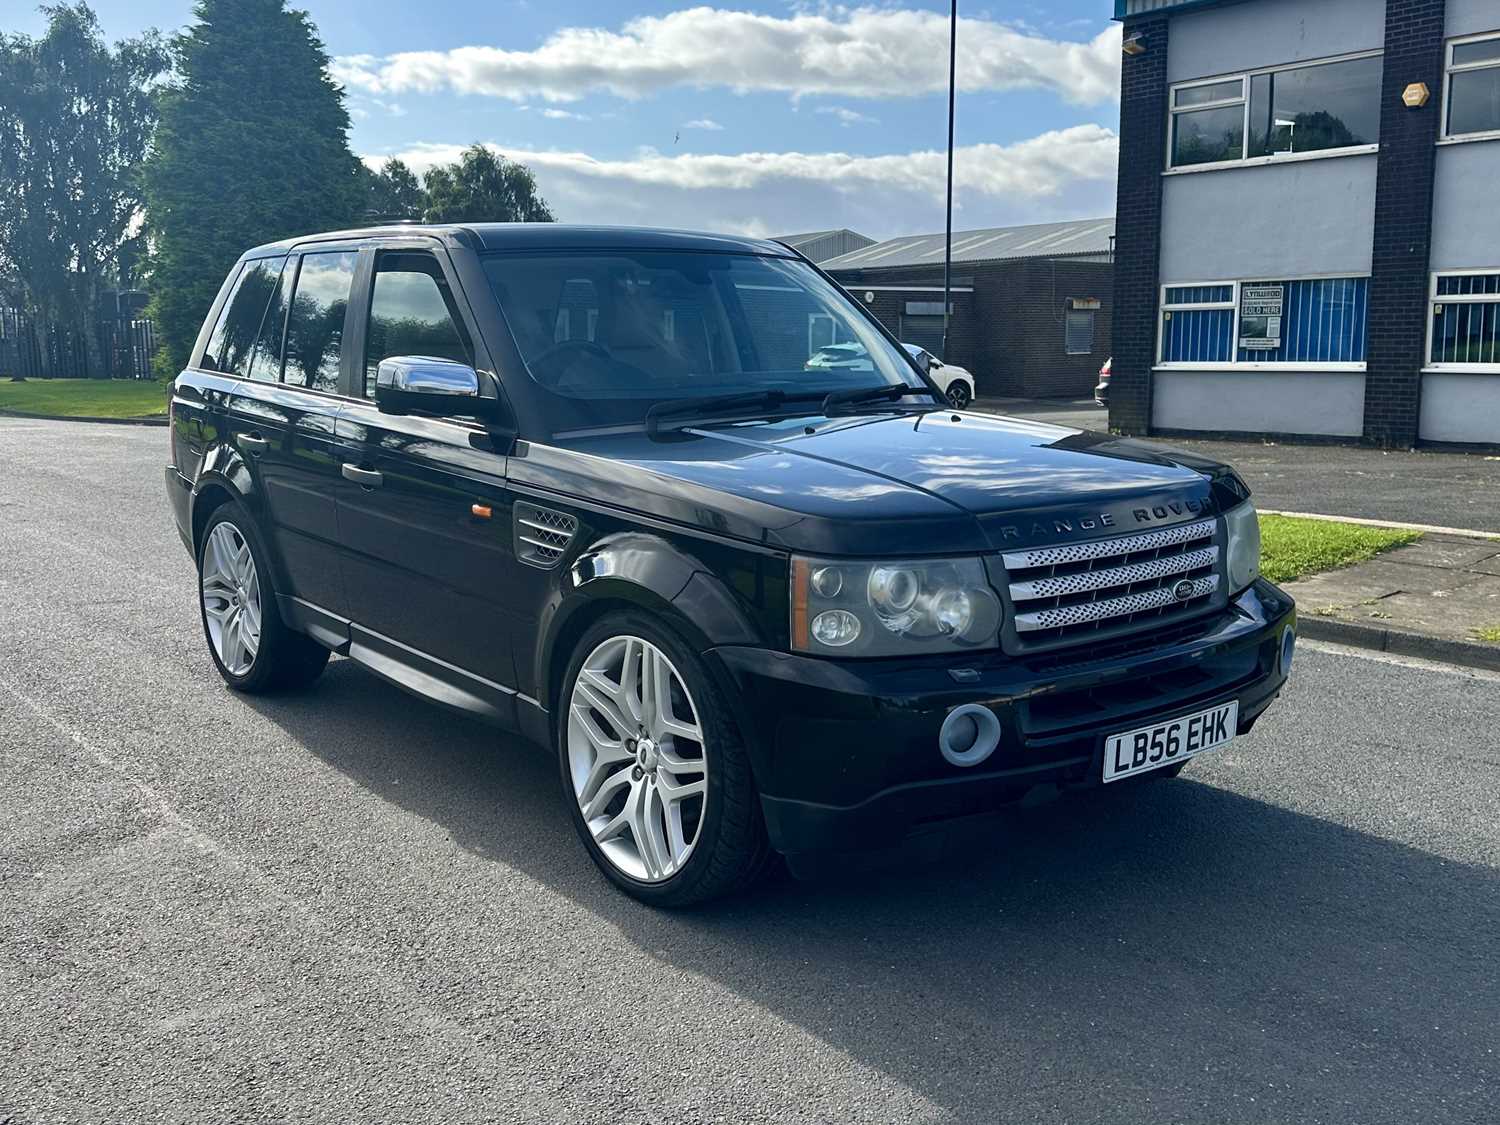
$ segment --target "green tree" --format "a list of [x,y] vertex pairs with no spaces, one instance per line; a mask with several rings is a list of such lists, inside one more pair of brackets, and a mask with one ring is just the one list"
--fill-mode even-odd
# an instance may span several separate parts
[[287,10],[284,0],[197,0],[194,24],[172,41],[177,75],[160,97],[160,118],[153,153],[146,166],[147,229],[152,241],[153,314],[164,346],[159,361],[171,373],[183,367],[203,318],[232,263],[247,248],[269,241],[353,225],[363,212],[365,188],[360,165],[347,143],[349,120],[342,92],[328,74],[328,57],[306,12]]
[[106,375],[99,322],[100,294],[120,273],[120,258],[138,235],[141,207],[139,173],[156,117],[149,85],[169,66],[167,52],[155,32],[108,47],[93,12],[84,3],[43,7],[49,26],[41,38],[0,34],[0,245],[4,248],[0,271],[9,272],[33,310],[50,322],[75,329],[84,341],[88,375]]
[[430,222],[552,222],[555,217],[538,192],[534,176],[525,165],[497,155],[483,145],[475,144],[464,151],[458,163],[433,167],[424,176],[427,198],[426,219]]
[[372,221],[421,220],[425,211],[427,198],[423,188],[415,175],[405,163],[394,157],[387,159],[378,172],[364,171],[367,192],[366,215]]

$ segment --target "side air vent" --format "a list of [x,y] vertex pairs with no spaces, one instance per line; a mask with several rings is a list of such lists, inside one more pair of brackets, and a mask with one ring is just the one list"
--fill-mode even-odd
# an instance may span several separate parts
[[542,568],[552,568],[562,559],[578,528],[578,521],[572,515],[518,501],[514,506],[515,552],[520,561]]

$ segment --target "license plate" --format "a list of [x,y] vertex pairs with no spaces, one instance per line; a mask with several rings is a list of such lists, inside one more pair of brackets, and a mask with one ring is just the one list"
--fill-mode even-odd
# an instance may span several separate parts
[[1167,766],[1227,744],[1236,734],[1238,702],[1232,701],[1203,711],[1106,737],[1102,780],[1106,783]]

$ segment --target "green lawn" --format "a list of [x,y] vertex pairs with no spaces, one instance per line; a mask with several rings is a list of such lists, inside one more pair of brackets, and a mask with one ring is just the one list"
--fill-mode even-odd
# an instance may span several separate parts
[[22,383],[0,377],[0,411],[47,415],[125,418],[164,415],[167,409],[167,400],[163,383],[153,380],[29,379]]
[[1273,582],[1285,582],[1306,575],[1363,561],[1381,552],[1420,539],[1421,532],[1382,528],[1337,522],[1270,515],[1260,515],[1262,541],[1262,574]]

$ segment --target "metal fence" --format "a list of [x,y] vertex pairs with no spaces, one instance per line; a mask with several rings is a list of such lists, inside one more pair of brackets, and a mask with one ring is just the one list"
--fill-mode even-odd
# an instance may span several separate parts
[[106,320],[99,324],[101,354],[104,371],[91,371],[88,353],[82,333],[37,321],[18,308],[0,307],[0,377],[50,378],[83,377],[147,379],[152,377],[151,357],[155,349],[154,331],[151,321],[146,319]]

